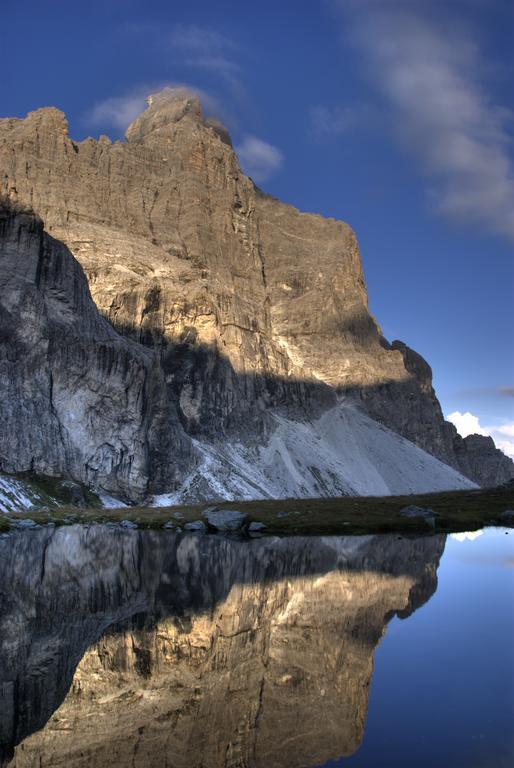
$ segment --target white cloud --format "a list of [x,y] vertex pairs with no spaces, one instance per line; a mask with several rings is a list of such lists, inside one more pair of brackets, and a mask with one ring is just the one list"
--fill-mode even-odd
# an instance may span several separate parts
[[514,441],[503,440],[500,438],[496,438],[495,443],[496,447],[500,449],[504,453],[512,459],[514,460]]
[[283,163],[283,154],[278,148],[254,136],[246,136],[236,148],[237,153],[242,166],[245,172],[257,182],[262,182],[266,180],[274,173],[280,169]]
[[485,430],[480,425],[478,417],[475,416],[469,412],[462,413],[458,411],[447,414],[446,419],[452,423],[453,423],[460,435],[463,437],[473,434],[486,435]]
[[509,456],[514,459],[514,421],[495,427],[487,428],[495,441],[495,444],[505,453]]
[[468,412],[462,413],[458,410],[447,415],[446,419],[454,424],[459,434],[463,437],[473,434],[483,435],[492,437],[497,447],[510,457],[514,459],[514,421],[492,426],[481,426],[478,417]]
[[489,68],[470,33],[459,20],[449,18],[442,4],[435,14],[430,4],[395,0],[385,3],[374,0],[361,0],[357,3],[346,0],[339,3],[350,12],[352,38],[364,54],[372,79],[389,105],[397,132],[434,183],[430,197],[436,210],[462,222],[477,223],[514,241],[514,174],[512,130],[513,115],[494,101],[483,85],[483,75]]
[[483,529],[474,531],[454,533],[450,534],[450,538],[460,542],[468,541],[472,541],[480,537],[483,533]]

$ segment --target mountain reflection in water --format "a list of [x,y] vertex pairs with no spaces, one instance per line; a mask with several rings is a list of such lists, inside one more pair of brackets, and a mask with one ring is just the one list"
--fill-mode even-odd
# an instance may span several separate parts
[[443,535],[408,540],[394,535],[350,537],[264,538],[248,541],[150,531],[126,531],[115,527],[72,527],[13,533],[0,538],[0,748],[3,760],[13,766],[80,766],[267,767],[313,766],[357,750],[363,737],[374,650],[393,614],[405,617],[429,599],[436,588],[436,570],[445,544]]

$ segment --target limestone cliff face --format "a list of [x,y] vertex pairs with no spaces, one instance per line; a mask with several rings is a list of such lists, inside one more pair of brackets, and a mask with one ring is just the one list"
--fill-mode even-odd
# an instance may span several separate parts
[[[212,353],[213,381],[193,361],[181,389],[184,417],[193,424],[207,421],[201,418],[204,403],[227,419],[236,404],[230,381],[231,368],[238,374],[243,402],[268,394],[254,374],[268,374],[279,379],[324,382],[341,389],[372,389],[375,398],[392,383],[402,383],[413,395],[404,408],[410,412],[431,392],[421,392],[415,377],[406,369],[401,351],[387,348],[367,308],[367,299],[356,240],[350,228],[341,222],[303,213],[261,194],[242,173],[232,148],[203,119],[198,100],[167,92],[155,97],[145,113],[128,129],[126,143],[88,140],[77,144],[68,137],[65,116],[55,109],[41,109],[22,120],[0,122],[0,153],[4,190],[37,211],[51,234],[66,243],[85,269],[95,303],[115,326],[145,342],[193,345]],[[404,434],[443,456],[451,450],[430,420],[413,436],[420,420],[410,413],[405,415]]]
[[65,246],[47,235],[40,220],[33,216],[0,207],[0,446],[1,468],[8,472],[31,470],[44,474],[72,476],[91,486],[99,487],[128,499],[141,498],[155,480],[169,484],[188,467],[192,449],[168,397],[161,369],[155,362],[153,352],[120,336],[99,313],[91,298],[84,272]]
[[57,109],[40,109],[23,119],[0,120],[0,191],[32,209],[43,219],[49,232],[68,247],[85,270],[96,306],[117,331],[155,351],[185,432],[212,440],[223,434],[240,436],[243,428],[265,437],[274,429],[264,413],[271,408],[286,408],[289,415],[314,418],[343,396],[386,425],[455,468],[461,467],[454,449],[454,429],[445,424],[432,387],[429,367],[403,344],[386,343],[367,307],[367,297],[356,239],[347,224],[301,212],[261,193],[242,172],[225,131],[203,117],[198,99],[181,92],[167,90],[152,97],[147,110],[127,129],[126,141],[113,143],[105,137],[75,143],[69,138],[65,116]]
[[3,683],[0,731],[5,756],[21,739],[12,764],[16,766],[163,766],[278,766],[285,768],[317,764],[356,751],[363,736],[374,650],[394,612],[406,616],[430,597],[436,586],[436,570],[444,544],[443,536],[401,541],[396,536],[276,539],[240,542],[208,537],[74,527],[16,535],[0,541],[0,583],[12,585],[0,615],[0,670]]

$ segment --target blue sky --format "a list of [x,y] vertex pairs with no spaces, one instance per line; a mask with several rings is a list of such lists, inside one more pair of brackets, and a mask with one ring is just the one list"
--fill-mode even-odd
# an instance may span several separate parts
[[460,421],[461,428],[491,432],[503,449],[514,452],[514,326],[512,319],[514,281],[514,3],[505,0],[262,0],[258,3],[154,0],[24,1],[4,0],[0,33],[5,75],[0,82],[0,113],[16,117],[45,104],[58,106],[68,115],[71,136],[78,140],[90,135],[122,136],[127,123],[144,105],[144,95],[166,84],[185,84],[203,92],[207,112],[214,112],[229,126],[243,164],[263,189],[303,210],[344,219],[354,228],[360,243],[372,310],[388,339],[400,338],[425,356],[433,368],[436,389],[445,413],[470,414]]

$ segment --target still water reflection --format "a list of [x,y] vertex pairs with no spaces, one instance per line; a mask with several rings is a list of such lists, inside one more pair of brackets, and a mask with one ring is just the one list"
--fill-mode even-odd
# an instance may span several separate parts
[[[442,535],[408,540],[394,535],[352,537],[261,539],[243,542],[215,537],[79,526],[10,534],[0,538],[0,747],[3,761],[13,766],[167,766],[175,768],[284,767],[350,764],[362,754],[367,766],[403,765],[383,740],[380,722],[407,703],[405,723],[392,721],[390,728],[418,730],[406,765],[423,764],[414,751],[436,716],[419,697],[419,668],[432,669],[434,633],[443,633],[451,643],[452,619],[447,607],[426,636],[426,628],[405,643],[400,627],[412,625],[437,599],[437,571],[446,542]],[[394,653],[377,664],[378,683],[370,690],[375,649],[392,619],[389,633],[378,652],[397,645],[407,668],[401,678],[384,678],[380,666],[393,670],[400,656]],[[484,649],[507,674],[512,661],[501,642],[495,649]],[[478,547],[479,541],[447,543],[442,568],[452,547]],[[481,592],[484,599],[499,586],[494,582]],[[502,742],[502,757],[509,754],[508,734]],[[498,605],[498,612],[508,616],[510,607]],[[459,589],[457,574],[447,589]],[[456,660],[469,650],[455,647]],[[469,675],[483,659],[473,658]],[[442,709],[446,692],[438,690]]]

